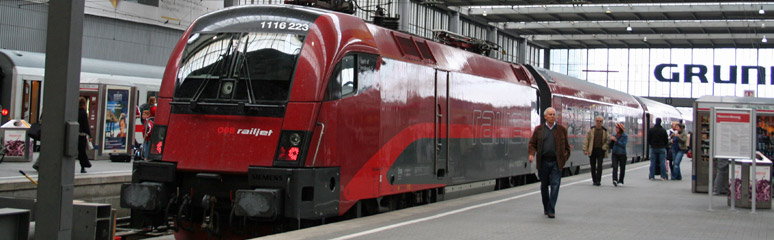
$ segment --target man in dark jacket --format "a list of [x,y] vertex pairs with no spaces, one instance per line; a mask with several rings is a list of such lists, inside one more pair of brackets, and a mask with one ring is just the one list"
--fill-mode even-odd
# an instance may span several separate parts
[[656,121],[654,127],[648,130],[648,143],[650,146],[650,165],[649,180],[655,180],[654,175],[656,164],[658,164],[660,168],[660,175],[663,180],[667,180],[665,161],[666,153],[666,148],[668,145],[668,136],[666,130],[661,126],[661,122],[662,122],[660,118],[656,118]]
[[544,214],[550,218],[555,218],[555,210],[561,178],[561,170],[568,159],[570,155],[570,147],[568,141],[568,135],[566,127],[556,123],[556,109],[548,107],[544,112],[545,124],[535,127],[528,146],[529,162],[536,160],[537,167],[541,184],[541,193],[544,210]]

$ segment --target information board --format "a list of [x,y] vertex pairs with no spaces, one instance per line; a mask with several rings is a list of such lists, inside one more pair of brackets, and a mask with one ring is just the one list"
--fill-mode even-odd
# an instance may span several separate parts
[[754,120],[755,119],[754,112],[750,109],[720,108],[714,108],[712,129],[711,133],[711,137],[714,149],[713,154],[713,158],[740,159],[754,159],[754,133],[755,129]]

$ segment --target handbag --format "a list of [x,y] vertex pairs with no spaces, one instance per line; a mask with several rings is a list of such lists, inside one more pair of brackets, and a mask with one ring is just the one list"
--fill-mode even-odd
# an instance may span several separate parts
[[91,141],[87,141],[86,147],[87,145],[88,150],[94,150],[94,146]]
[[688,158],[692,158],[692,152],[690,149],[686,154],[686,155]]

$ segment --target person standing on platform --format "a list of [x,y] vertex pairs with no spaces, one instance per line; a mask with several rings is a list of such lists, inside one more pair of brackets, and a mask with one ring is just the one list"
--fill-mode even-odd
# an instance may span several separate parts
[[682,177],[680,168],[680,164],[684,154],[688,149],[688,134],[684,131],[685,125],[681,124],[677,124],[675,131],[671,137],[672,139],[672,147],[673,158],[671,170],[672,170],[671,179],[674,180],[682,180]]
[[729,188],[729,165],[730,163],[728,159],[724,158],[716,158],[717,165],[716,169],[716,175],[714,176],[713,191],[713,195],[723,195],[728,194]]
[[601,181],[602,165],[603,159],[607,157],[609,137],[607,129],[602,126],[603,122],[603,117],[598,115],[595,119],[595,125],[587,134],[583,143],[583,150],[584,154],[590,157],[591,174],[594,186],[601,186]]
[[656,164],[660,167],[660,175],[663,180],[667,180],[665,161],[666,149],[668,145],[668,136],[666,131],[661,125],[661,118],[656,118],[655,126],[648,130],[648,143],[650,146],[650,163],[649,180],[655,180],[654,176]]
[[[148,110],[149,111],[151,115],[149,116],[154,117],[155,117],[156,105],[156,98],[153,96],[149,96],[146,103],[142,104],[139,109],[139,110],[141,113],[146,110]],[[143,124],[145,124],[144,119],[142,121]]]
[[555,210],[561,179],[561,171],[570,155],[570,146],[568,142],[568,137],[567,128],[556,123],[556,112],[554,108],[550,107],[544,111],[545,124],[538,126],[534,129],[528,145],[528,158],[530,163],[536,161],[539,176],[541,183],[541,194],[544,213],[548,218],[555,218]]
[[[626,146],[628,142],[628,136],[625,132],[624,124],[618,123],[616,126],[616,135],[611,137],[610,139],[612,146],[612,167],[613,171],[612,176],[612,182],[614,186],[623,185],[624,183],[625,167],[627,158],[626,151]],[[619,173],[619,167],[620,169],[620,176]]]
[[150,137],[153,126],[153,121],[155,120],[151,116],[150,110],[143,110],[142,114],[142,118],[144,123],[143,139],[144,141],[142,145],[142,158],[147,161],[150,149]]
[[79,99],[79,106],[78,119],[79,127],[78,150],[78,157],[81,168],[80,173],[86,173],[85,168],[89,168],[93,165],[90,162],[86,153],[87,144],[91,141],[90,128],[88,120],[87,107],[87,100],[81,96]]

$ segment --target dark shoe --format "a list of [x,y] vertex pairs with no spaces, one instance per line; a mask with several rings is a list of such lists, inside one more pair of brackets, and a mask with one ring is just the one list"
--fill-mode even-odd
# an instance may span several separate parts
[[615,187],[619,186],[618,185],[617,181],[613,180],[613,182],[612,182]]
[[594,186],[601,186],[601,183],[594,183]]
[[81,173],[86,173],[88,172],[84,169],[86,168],[81,168],[80,174]]
[[546,211],[544,211],[544,215],[546,215],[547,217],[548,213],[547,211]]
[[548,218],[555,218],[555,214],[554,213],[551,213],[547,214]]

